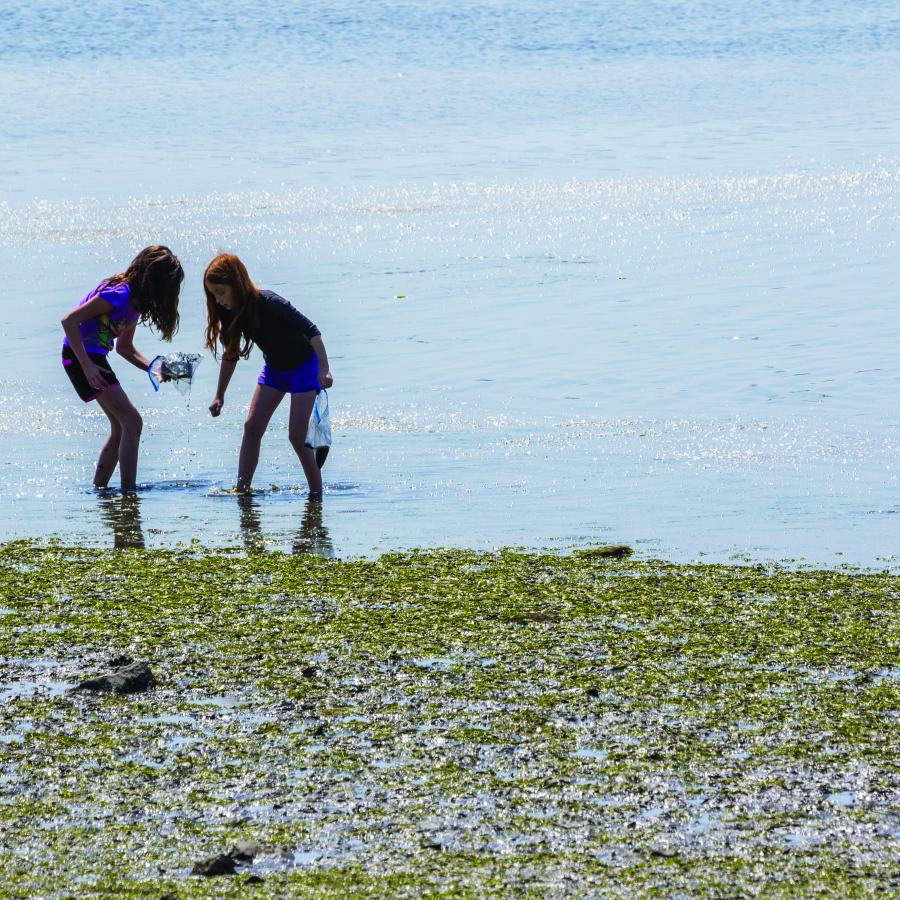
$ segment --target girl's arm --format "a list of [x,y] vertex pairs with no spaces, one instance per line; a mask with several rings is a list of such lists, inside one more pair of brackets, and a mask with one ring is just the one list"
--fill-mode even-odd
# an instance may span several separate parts
[[97,390],[102,390],[109,386],[102,374],[103,370],[91,360],[85,348],[79,327],[81,323],[110,312],[114,307],[99,296],[95,296],[90,300],[72,309],[62,318],[61,323],[72,350],[83,370],[90,385]]
[[117,338],[115,344],[116,352],[127,361],[139,368],[146,371],[150,363],[135,347],[133,341],[137,323],[136,323],[121,333]]
[[321,387],[330,388],[333,384],[333,377],[329,365],[327,354],[321,336],[314,336],[309,342],[318,357],[319,363],[319,383]]
[[221,412],[224,402],[225,394],[237,364],[238,358],[231,359],[223,356],[220,366],[216,394],[212,402],[209,407],[210,412],[213,417],[217,417]]

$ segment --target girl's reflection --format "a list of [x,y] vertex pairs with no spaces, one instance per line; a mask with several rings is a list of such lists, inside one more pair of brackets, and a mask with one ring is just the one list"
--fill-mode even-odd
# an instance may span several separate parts
[[299,531],[296,536],[293,545],[293,554],[310,554],[330,558],[335,557],[334,548],[327,529],[323,522],[323,502],[321,498],[308,498]]
[[238,494],[238,504],[240,512],[240,527],[245,547],[248,553],[260,553],[265,551],[265,542],[262,534],[259,505],[250,492]]
[[[321,499],[307,499],[299,530],[294,539],[292,547],[293,553],[317,555],[329,558],[334,557],[334,549],[327,528],[323,523],[323,503]],[[245,547],[248,553],[256,553],[265,552],[266,541],[261,528],[260,505],[251,493],[239,495],[238,502],[240,513],[240,526]]]
[[141,498],[135,494],[101,496],[99,500],[100,512],[105,524],[111,529],[113,536],[114,549],[138,548],[145,549],[145,540],[143,532],[140,511]]

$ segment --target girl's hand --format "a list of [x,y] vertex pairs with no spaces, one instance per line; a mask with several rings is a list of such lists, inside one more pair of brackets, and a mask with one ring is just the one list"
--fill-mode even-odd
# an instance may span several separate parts
[[209,411],[213,417],[217,417],[220,415],[222,408],[224,404],[224,399],[218,396],[217,395],[212,402],[209,407]]
[[331,388],[333,384],[333,377],[330,370],[323,373],[320,370],[318,377],[320,387],[325,388]]
[[82,367],[88,382],[92,388],[101,391],[110,386],[103,373],[110,371],[102,369],[90,360],[88,365]]

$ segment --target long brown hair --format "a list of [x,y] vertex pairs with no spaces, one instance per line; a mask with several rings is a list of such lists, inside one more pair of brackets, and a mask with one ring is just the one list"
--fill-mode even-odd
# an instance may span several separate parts
[[[252,336],[258,325],[259,291],[250,278],[246,267],[236,255],[228,253],[220,253],[209,263],[204,274],[204,290],[206,297],[208,320],[205,346],[216,354],[216,342],[220,341],[226,358],[235,359],[239,357],[248,358],[253,346]],[[207,283],[227,285],[231,287],[236,301],[236,309],[230,310],[221,307],[207,287]]]
[[165,340],[170,341],[179,328],[178,302],[181,285],[184,279],[184,272],[179,260],[168,247],[161,245],[151,245],[142,250],[133,260],[125,272],[112,276],[104,283],[110,285],[125,283],[129,285],[131,303],[138,312],[142,324],[151,324]]

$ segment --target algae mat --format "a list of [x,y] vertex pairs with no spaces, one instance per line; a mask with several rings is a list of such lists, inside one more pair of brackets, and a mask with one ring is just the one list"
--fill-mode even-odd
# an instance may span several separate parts
[[[893,575],[733,566],[690,566],[573,556],[445,551],[388,555],[375,562],[185,551],[104,551],[15,543],[1,546],[0,895],[210,896],[483,895],[861,896],[900,891],[900,778],[896,744],[900,717],[900,579]],[[114,656],[149,660],[158,683],[146,693],[97,696],[70,688],[107,667]],[[210,879],[190,874],[196,860],[226,851],[239,840],[259,842],[258,853],[232,874]]]

